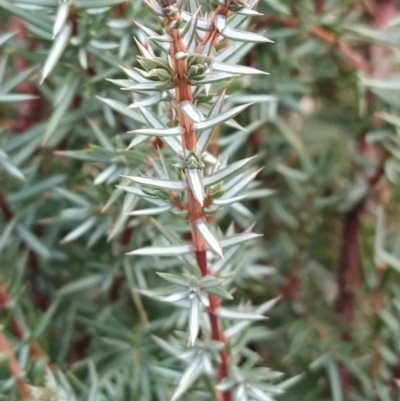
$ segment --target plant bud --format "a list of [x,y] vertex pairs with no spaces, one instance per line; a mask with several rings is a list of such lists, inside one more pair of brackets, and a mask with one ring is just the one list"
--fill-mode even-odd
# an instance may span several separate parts
[[202,61],[202,59],[201,55],[190,55],[188,58],[187,62],[188,66],[189,67],[193,65],[197,64]]
[[193,77],[191,77],[191,81],[200,81],[206,78],[207,74],[199,74]]
[[202,74],[206,73],[207,69],[208,71],[209,65],[207,64],[203,64],[198,66],[199,72],[201,74]]
[[148,79],[150,79],[163,82],[169,81],[171,77],[170,73],[164,69],[157,68],[149,72],[149,73],[147,76]]
[[200,71],[198,67],[199,66],[193,65],[189,68],[188,72],[188,76],[192,78],[193,77],[194,77],[200,73]]
[[197,169],[202,170],[205,166],[205,165],[200,154],[199,154],[194,151],[189,151],[185,153],[185,164],[187,169]]
[[210,56],[206,56],[204,59],[204,64],[207,65],[207,68],[211,65],[214,59],[214,57]]
[[192,66],[193,65],[201,64],[201,65],[205,64],[209,66],[212,62],[213,61],[213,57],[204,55],[192,55],[188,57],[188,67]]
[[226,191],[222,189],[221,190],[213,191],[210,195],[211,198],[213,199],[217,199],[224,195]]
[[186,179],[182,169],[178,168],[178,170],[176,170],[177,175],[180,180],[184,180]]
[[168,62],[159,57],[147,58],[146,58],[142,56],[137,56],[138,61],[142,66],[144,68],[148,71],[150,71],[156,68],[161,68],[166,70],[170,72],[171,68],[168,63]]
[[218,184],[213,187],[210,193],[210,197],[214,199],[216,199],[224,195],[225,191],[223,188],[223,184],[224,183],[220,182]]

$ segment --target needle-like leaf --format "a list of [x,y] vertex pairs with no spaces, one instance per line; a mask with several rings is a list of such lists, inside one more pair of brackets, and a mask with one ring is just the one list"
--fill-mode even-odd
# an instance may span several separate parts
[[258,34],[234,29],[228,26],[225,27],[225,28],[221,30],[221,35],[227,39],[229,39],[237,42],[256,43],[266,43],[268,42],[273,43],[273,41],[263,36]]
[[223,259],[223,255],[221,246],[216,236],[215,235],[204,221],[200,220],[198,220],[197,222],[196,220],[196,225],[197,229],[209,247]]
[[41,79],[41,83],[45,82],[44,81],[53,69],[61,56],[68,43],[72,31],[72,27],[70,23],[66,23],[60,30],[53,45],[51,49],[44,65]]
[[136,183],[147,187],[159,189],[164,189],[173,191],[176,190],[185,190],[187,186],[185,182],[183,181],[170,180],[154,178],[134,176],[123,176],[126,178]]
[[69,1],[62,1],[59,6],[58,9],[53,29],[53,38],[57,35],[64,25],[66,23],[68,16],[70,8],[70,4]]
[[160,246],[148,247],[135,250],[126,254],[129,255],[153,256],[178,256],[190,253],[192,249],[190,245],[172,245],[168,246]]
[[216,126],[221,124],[231,119],[242,112],[243,111],[251,105],[252,104],[247,104],[245,105],[237,106],[233,108],[228,110],[221,114],[215,117],[199,122],[194,124],[193,127],[196,131],[200,131],[215,127]]
[[142,135],[151,136],[163,137],[166,136],[177,136],[181,135],[184,131],[182,127],[178,126],[179,127],[169,128],[155,128],[151,129],[151,128],[138,129],[133,131],[129,131],[129,133]]
[[186,172],[187,179],[191,190],[195,198],[200,204],[202,206],[204,202],[204,188],[201,174],[200,170],[194,169],[187,169]]
[[201,374],[203,370],[203,358],[199,355],[194,358],[185,371],[172,397],[170,401],[177,401],[188,389],[197,379]]
[[254,156],[249,158],[241,160],[232,164],[227,167],[212,174],[208,176],[204,177],[203,182],[205,187],[210,186],[222,181],[227,178],[244,168],[247,164],[251,162],[256,156]]

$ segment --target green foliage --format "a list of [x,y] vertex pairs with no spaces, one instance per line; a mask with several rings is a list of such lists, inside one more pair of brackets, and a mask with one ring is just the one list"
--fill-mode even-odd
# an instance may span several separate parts
[[[218,1],[198,1],[49,0],[0,0],[0,323],[35,400],[209,400],[232,393],[235,400],[274,400],[391,401],[398,398],[399,362],[399,179],[399,8],[395,1],[302,0]],[[193,88],[193,101],[176,102],[175,87],[180,84],[170,54],[171,38],[167,29],[178,29],[187,49],[174,55],[188,66],[184,81]],[[195,256],[187,214],[188,187],[208,217],[194,220],[193,227],[207,246],[208,274],[201,274]],[[6,356],[0,363],[0,400],[21,400],[18,382]],[[209,318],[210,298],[223,302],[214,312],[225,338],[215,338]],[[181,139],[188,127],[179,124],[184,119],[195,130],[197,139],[196,149],[184,148]],[[222,350],[230,352],[228,376],[220,373]],[[216,28],[217,42],[201,46],[203,37]],[[178,25],[166,26],[164,18],[181,17]],[[229,17],[211,12],[219,7],[228,7]]]

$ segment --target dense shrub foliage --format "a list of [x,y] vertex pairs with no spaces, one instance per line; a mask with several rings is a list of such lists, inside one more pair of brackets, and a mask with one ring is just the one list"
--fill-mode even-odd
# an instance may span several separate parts
[[396,0],[128,0],[0,0],[0,400],[121,401],[173,400],[394,401],[400,396],[400,234],[399,230],[400,116],[400,10]]

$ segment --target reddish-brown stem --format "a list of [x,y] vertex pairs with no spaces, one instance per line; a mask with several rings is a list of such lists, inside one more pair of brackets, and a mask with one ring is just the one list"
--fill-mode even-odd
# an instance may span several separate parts
[[[211,42],[212,46],[216,46],[221,33],[219,31],[215,26],[215,20],[218,15],[228,16],[231,13],[227,7],[219,6],[213,11],[210,17],[210,21],[213,26],[213,28],[209,31],[207,33],[199,44],[196,50],[197,54],[202,50],[205,45]],[[208,152],[214,156],[217,156],[218,152],[218,147],[219,129],[217,126],[213,131],[210,143],[208,147]]]
[[[176,75],[176,81],[175,90],[179,122],[180,126],[184,128],[184,132],[182,136],[182,142],[184,150],[196,150],[196,134],[193,128],[193,124],[183,113],[180,107],[180,102],[187,101],[193,103],[193,99],[191,85],[186,81],[187,69],[187,64],[186,60],[179,60],[175,59],[175,54],[179,52],[186,52],[186,47],[179,34],[179,30],[171,28],[171,24],[173,24],[177,17],[165,17],[165,23],[166,31],[172,38],[170,53],[174,71]],[[188,201],[188,219],[191,230],[191,239],[198,267],[203,277],[210,273],[207,262],[206,255],[207,248],[204,240],[197,230],[196,221],[206,219],[206,215],[201,205],[188,187],[187,191]],[[210,321],[212,334],[212,339],[224,343],[225,347],[219,352],[220,358],[220,362],[218,372],[218,378],[222,379],[228,376],[229,362],[229,358],[226,346],[226,342],[217,313],[221,301],[213,295],[209,295],[209,302],[208,313]],[[217,392],[216,397],[219,401],[232,401],[232,395],[230,390],[221,394]]]
[[[309,29],[307,33],[335,47],[354,68],[365,73],[369,73],[369,66],[363,57],[348,46],[345,42],[340,39],[332,32],[317,26],[314,26]],[[257,25],[259,27],[270,25],[281,25],[286,27],[297,28],[301,27],[301,22],[294,18],[286,18],[266,17],[258,20]]]
[[[361,282],[361,260],[358,236],[359,220],[360,214],[367,199],[371,191],[368,191],[364,198],[350,211],[345,215],[344,222],[344,229],[342,239],[342,244],[339,274],[339,301],[337,307],[345,323],[349,324],[353,319],[353,298],[348,286],[353,286],[357,287]],[[372,25],[377,29],[381,29],[386,26],[395,12],[395,2],[392,0],[377,0],[374,5],[374,18]],[[382,54],[382,46],[371,45],[369,50],[372,66],[368,75],[378,79],[383,76],[385,72],[384,67],[376,60],[381,60]],[[367,179],[370,190],[378,183],[384,174],[384,168],[387,157],[387,152],[385,152],[382,157],[381,161],[374,175]],[[364,139],[363,135],[359,141],[361,150],[365,148]],[[374,101],[374,96],[368,96],[367,101],[370,107]]]
[[[354,323],[356,309],[354,295],[354,290],[362,284],[362,265],[359,234],[359,230],[360,222],[365,203],[366,203],[373,187],[378,184],[384,174],[384,168],[388,153],[385,151],[374,175],[366,179],[370,189],[363,198],[348,212],[344,215],[343,224],[343,230],[340,259],[340,264],[338,274],[338,284],[339,292],[338,296],[337,309],[342,325],[347,327]],[[363,70],[366,74],[374,78],[380,78],[386,74],[385,65],[382,61],[385,57],[385,50],[382,46],[370,45],[367,51],[367,57],[365,63],[369,62]],[[396,9],[394,0],[375,0],[373,7],[374,8],[372,25],[376,29],[384,29],[395,13]],[[345,365],[341,365],[340,373],[342,390],[344,394],[348,393],[351,376],[348,369]],[[360,151],[364,153],[375,149],[373,145],[365,146],[364,141],[364,134],[359,140]],[[369,107],[373,105],[375,98],[372,93],[367,93],[366,101]],[[342,337],[343,341],[350,341],[351,339],[349,332],[343,332]]]
[[[344,215],[343,222],[343,227],[339,269],[338,274],[338,284],[339,292],[337,300],[337,308],[343,327],[347,327],[354,322],[354,303],[353,290],[361,284],[361,256],[359,246],[359,220],[360,210],[358,206]],[[345,335],[343,340],[348,340]]]
[[[33,82],[26,80],[19,84],[15,90],[16,92],[21,93],[34,95],[38,98],[19,102],[16,106],[18,117],[17,121],[12,121],[12,122],[9,128],[12,133],[20,133],[30,128],[40,117],[44,109],[44,101],[40,96]],[[11,19],[10,27],[10,31],[16,33],[16,39],[23,45],[27,45],[33,52],[37,44],[32,39],[27,40],[26,28],[22,20],[17,17]],[[28,62],[23,58],[18,56],[14,58],[14,67],[17,72],[21,72],[28,68]]]
[[[8,292],[6,285],[1,282],[1,276],[0,279],[0,311],[8,314],[7,305],[11,298]],[[30,343],[30,356],[35,359],[41,359],[46,360],[47,356],[40,346],[35,340]],[[24,334],[22,326],[16,317],[12,316],[10,319],[10,324],[11,330],[16,337],[21,340],[23,338]]]
[[26,382],[24,381],[22,371],[7,339],[2,331],[0,331],[0,352],[8,361],[9,370],[13,378],[15,379],[18,391],[19,394],[22,400],[31,400],[31,394],[28,386]]
[[124,16],[125,18],[126,14],[127,3],[122,3],[118,5],[118,11],[119,17],[123,18]]
[[7,202],[7,201],[4,195],[0,192],[0,209],[2,212],[4,219],[5,222],[8,222],[13,219],[14,215],[14,214]]
[[320,14],[324,11],[325,1],[326,0],[314,0],[315,9],[316,13]]
[[218,6],[213,12],[210,17],[210,21],[213,27],[210,31],[207,32],[207,33],[199,44],[196,50],[198,54],[204,46],[208,43],[211,43],[212,46],[215,47],[220,36],[220,32],[216,28],[214,25],[216,19],[218,15],[228,16],[230,12],[228,8],[223,6]]
[[[216,297],[212,295],[209,295],[209,301],[210,305],[208,309],[208,314],[209,316],[212,334],[212,339],[219,342],[226,343],[226,339],[222,330],[218,316],[216,313],[220,305],[220,300]],[[229,355],[225,346],[220,352],[220,356],[221,360],[218,372],[218,377],[220,380],[228,376],[229,372]],[[201,251],[199,252],[195,252],[196,260],[202,275],[203,276],[209,274],[208,265],[207,267],[206,251]],[[226,392],[222,394],[222,401],[232,401],[232,396],[230,392]],[[221,397],[217,395],[217,398],[221,398]]]

